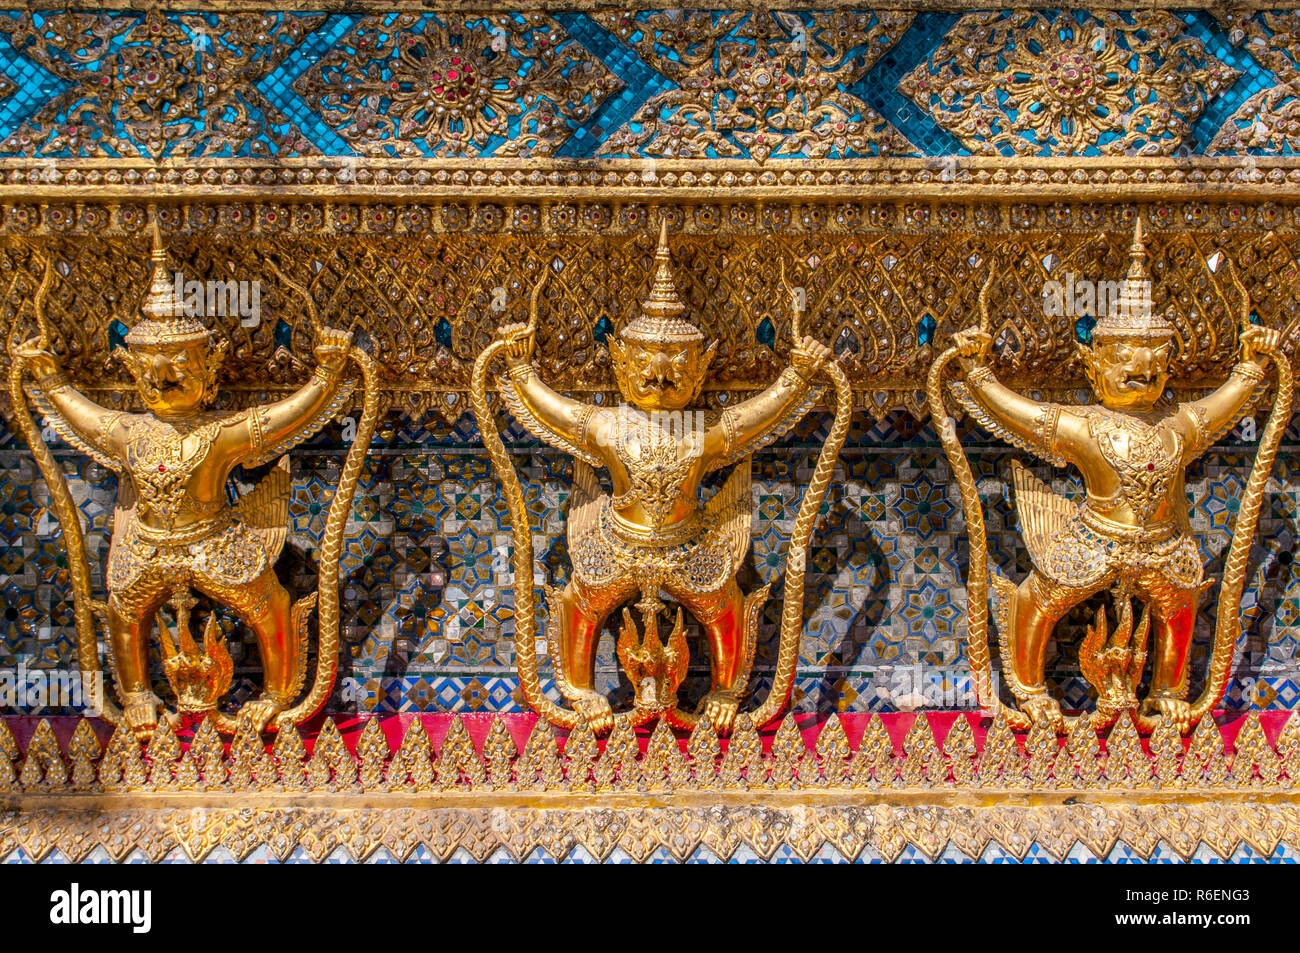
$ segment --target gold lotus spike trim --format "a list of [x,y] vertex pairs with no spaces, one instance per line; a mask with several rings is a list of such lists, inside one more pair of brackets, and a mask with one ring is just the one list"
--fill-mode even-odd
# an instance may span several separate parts
[[868,722],[850,765],[849,778],[850,786],[875,788],[893,786],[897,776],[893,743],[878,714],[872,713],[869,717]]
[[727,746],[719,773],[719,781],[722,787],[729,789],[756,787],[761,784],[766,770],[763,764],[761,740],[748,712],[741,712]]
[[1194,730],[1184,763],[1183,774],[1193,787],[1216,787],[1224,785],[1228,777],[1229,767],[1222,736],[1212,716],[1201,719]]
[[460,716],[455,714],[439,748],[438,759],[439,772],[438,779],[442,789],[451,789],[462,783],[462,778],[472,786],[483,785],[486,776],[483,763]]
[[929,722],[924,713],[916,714],[903,740],[903,757],[899,765],[899,786],[908,788],[923,787],[942,780],[948,773]]
[[804,742],[802,733],[793,713],[788,713],[783,719],[772,741],[769,772],[769,784],[774,789],[789,789],[800,785],[807,763],[807,748]]
[[[691,761],[692,776],[695,787],[708,790],[716,789],[718,785],[719,760],[721,756],[721,747],[719,738],[710,719],[704,718],[698,720],[687,741],[687,752]],[[609,754],[608,742],[605,757]]]
[[645,790],[676,790],[690,785],[690,768],[682,753],[678,742],[667,720],[660,720],[653,729],[647,750],[640,764],[640,787]]
[[1025,746],[1028,757],[1027,777],[1029,786],[1034,789],[1049,789],[1059,783],[1054,774],[1055,767],[1060,750],[1057,733],[1051,725],[1035,724],[1030,729],[1025,742]]
[[350,790],[357,785],[357,764],[352,754],[348,750],[335,722],[327,718],[315,740],[307,766],[307,781],[310,788],[317,790]]
[[163,719],[146,747],[145,754],[148,765],[148,784],[152,789],[166,790],[176,785],[177,764],[184,752],[168,719]]
[[599,755],[598,742],[589,724],[583,719],[570,731],[563,749],[563,757],[565,764],[565,778],[568,791],[586,791],[591,789],[593,783],[592,774],[593,767]]
[[531,732],[525,746],[518,771],[521,787],[538,789],[543,791],[562,790],[564,786],[563,766],[553,728],[545,719],[538,719]]
[[1278,756],[1269,745],[1258,712],[1251,711],[1246,717],[1234,741],[1234,750],[1229,777],[1232,784],[1237,787],[1270,787],[1276,785],[1280,771]]
[[[67,752],[71,767],[69,782],[74,789],[85,789],[95,784],[97,780],[96,764],[102,755],[102,747],[90,721],[83,718],[78,720],[69,743]],[[0,759],[0,770],[3,770],[3,759]],[[0,741],[0,750],[4,744]]]
[[200,772],[203,790],[218,790],[227,784],[227,764],[225,760],[226,748],[212,720],[205,719],[198,727],[189,746],[189,755]]
[[296,726],[277,732],[272,748],[272,757],[277,767],[280,785],[283,789],[291,791],[300,790],[307,786],[307,752],[301,736]]
[[[99,767],[99,781],[108,790],[139,790],[147,785],[147,772],[141,752],[141,745],[134,733],[125,722],[119,722],[114,731]],[[222,771],[224,783],[224,766]]]
[[1142,749],[1141,741],[1132,717],[1125,712],[1116,719],[1106,739],[1105,776],[1108,786],[1127,788],[1146,789],[1152,786],[1152,764]]
[[965,786],[973,786],[976,780],[976,766],[975,761],[977,750],[973,730],[965,714],[959,714],[953,723],[943,743],[943,754],[950,767],[951,773],[955,784]]
[[513,739],[504,722],[500,720],[494,720],[484,741],[482,760],[486,767],[485,782],[488,789],[500,791],[514,788],[512,766],[517,757],[517,750]]
[[1023,786],[1024,772],[1024,761],[1010,721],[999,714],[987,732],[979,757],[977,777],[979,785],[988,787],[999,786],[1015,789]]
[[364,791],[381,791],[387,789],[385,770],[392,755],[388,741],[378,718],[372,717],[366,723],[357,742],[357,751],[360,761],[359,781]]
[[387,789],[395,791],[405,790],[409,786],[418,791],[432,790],[435,785],[435,771],[432,745],[422,719],[416,716],[408,723],[397,751],[393,753],[386,775]]
[[24,789],[46,789],[63,786],[68,780],[68,770],[56,737],[48,720],[40,719],[26,748],[17,779]]
[[1154,762],[1154,769],[1157,786],[1165,788],[1177,788],[1183,785],[1181,773],[1184,750],[1181,733],[1172,723],[1162,721],[1151,734],[1149,741],[1149,749]]
[[819,767],[818,783],[823,786],[838,788],[846,786],[852,751],[841,718],[836,714],[831,714],[826,720],[817,738],[814,748]]
[[1300,720],[1294,711],[1289,714],[1286,722],[1279,734],[1276,745],[1276,752],[1279,760],[1282,777],[1280,784],[1287,788],[1294,789],[1300,782]]

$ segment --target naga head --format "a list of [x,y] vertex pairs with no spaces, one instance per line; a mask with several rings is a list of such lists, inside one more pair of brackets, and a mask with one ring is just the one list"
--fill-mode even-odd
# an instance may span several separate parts
[[149,411],[160,417],[183,417],[204,409],[216,395],[218,374],[228,346],[227,342],[214,343],[214,334],[176,296],[156,220],[153,225],[152,272],[151,285],[141,305],[141,315],[125,337],[126,349],[123,358],[135,381],[138,393]]
[[619,388],[625,399],[642,411],[682,410],[698,397],[717,345],[716,341],[705,349],[703,333],[682,315],[686,308],[675,287],[667,238],[667,219],[662,221],[655,259],[655,273],[649,296],[642,303],[642,313],[620,330],[619,338],[609,344]]
[[1149,409],[1162,397],[1169,379],[1169,366],[1174,335],[1174,325],[1164,316],[1153,312],[1147,253],[1140,218],[1136,224],[1130,251],[1130,266],[1117,298],[1093,328],[1091,346],[1078,345],[1078,350],[1094,392],[1104,407],[1119,411],[1143,411]]

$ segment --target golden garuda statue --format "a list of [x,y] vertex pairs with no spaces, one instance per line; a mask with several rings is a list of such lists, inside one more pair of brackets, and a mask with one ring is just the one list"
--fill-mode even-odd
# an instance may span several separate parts
[[[844,374],[827,349],[801,333],[796,310],[792,362],[771,387],[719,413],[690,409],[701,391],[715,348],[688,319],[674,282],[665,221],[661,225],[652,286],[640,313],[609,343],[618,385],[628,405],[604,407],[567,398],[544,384],[531,360],[544,278],[532,292],[529,323],[504,326],[475,364],[471,396],[487,447],[504,486],[512,526],[517,660],[526,701],[555,724],[572,728],[581,717],[597,732],[609,729],[615,720],[608,700],[594,688],[595,651],[604,623],[613,611],[637,597],[643,632],[624,607],[616,653],[635,691],[635,709],[619,716],[637,724],[664,715],[680,726],[693,726],[702,713],[720,733],[729,732],[745,695],[755,652],[757,624],[769,585],[745,596],[735,580],[751,541],[751,455],[797,424],[818,399],[817,376],[826,376],[836,391],[836,417],[805,494],[790,545],[777,671],[772,692],[752,717],[760,725],[779,712],[790,694],[803,624],[803,591],[806,550],[832,470],[847,431],[852,398]],[[574,478],[567,530],[572,569],[563,591],[549,587],[549,642],[557,686],[572,709],[553,703],[541,690],[535,647],[532,538],[519,479],[503,447],[486,395],[487,366],[502,352],[509,371],[498,383],[506,407],[530,432],[574,457]],[[688,663],[682,606],[706,629],[711,649],[711,689],[694,713],[679,709],[676,697]],[[736,464],[724,486],[702,505],[700,483],[708,472]],[[658,620],[664,591],[679,604],[668,640],[660,640]],[[603,493],[595,468],[608,469],[614,493]]]
[[[50,270],[34,300],[39,335],[21,343],[11,335],[10,393],[21,430],[46,481],[67,545],[77,624],[79,664],[85,681],[97,680],[100,670],[96,622],[106,623],[110,657],[122,710],[105,700],[106,715],[125,722],[142,739],[151,736],[161,713],[175,720],[183,713],[204,714],[228,732],[236,723],[218,707],[231,682],[232,665],[215,612],[208,617],[201,648],[188,630],[195,591],[230,609],[255,632],[263,670],[263,691],[240,709],[259,730],[286,719],[298,724],[314,715],[328,698],[337,668],[339,559],[353,492],[379,409],[372,360],[351,342],[351,333],[321,326],[307,291],[285,279],[303,298],[315,330],[317,367],[308,383],[282,401],[237,411],[209,411],[227,346],[177,299],[155,218],[153,226],[152,281],[122,354],[145,410],[139,414],[104,408],[75,390],[50,347],[51,332],[43,311]],[[319,561],[319,589],[292,603],[273,567],[288,534],[290,481],[287,451],[313,435],[347,404],[355,384],[344,377],[349,360],[359,365],[364,383],[363,413],[328,515]],[[106,576],[107,602],[93,601],[83,531],[64,476],[31,417],[28,400],[61,438],[120,476]],[[149,647],[157,612],[170,602],[175,612],[174,630],[158,626],[163,670],[176,695],[177,711],[171,714],[150,686]],[[279,459],[260,483],[232,506],[228,501],[228,481],[234,466],[254,467]],[[319,657],[311,690],[299,701],[307,670],[309,619],[314,606],[319,614]]]
[[[1066,728],[1059,704],[1048,692],[1044,674],[1046,647],[1058,619],[1086,599],[1109,589],[1119,621],[1111,632],[1103,605],[1080,648],[1080,668],[1099,696],[1090,721],[1102,728],[1124,711],[1134,711],[1141,729],[1152,730],[1163,718],[1185,732],[1222,699],[1241,627],[1239,611],[1247,561],[1267,480],[1290,412],[1293,373],[1279,346],[1279,332],[1251,323],[1249,297],[1232,270],[1241,301],[1241,358],[1223,385],[1202,399],[1180,404],[1165,399],[1179,317],[1175,307],[1161,315],[1152,310],[1148,256],[1139,219],[1132,238],[1129,269],[1116,302],[1095,324],[1090,345],[1077,348],[1098,403],[1071,407],[1031,400],[999,383],[991,368],[986,282],[980,296],[981,325],[961,331],[932,367],[927,387],[930,407],[959,484],[970,537],[968,642],[973,681],[982,706],[1005,713],[1015,728],[1037,723]],[[1222,584],[1209,673],[1199,699],[1188,702],[1189,653],[1200,597],[1209,586],[1190,530],[1184,484],[1185,468],[1236,423],[1265,385],[1270,360],[1277,373],[1277,398],[1240,504]],[[1019,586],[999,574],[989,575],[984,519],[971,469],[943,403],[943,371],[956,358],[962,377],[950,386],[957,403],[986,430],[1058,466],[1073,464],[1082,474],[1087,497],[1078,505],[1056,494],[1017,461],[1011,466],[1019,520],[1034,569]],[[994,588],[1002,674],[1019,706],[1004,710],[991,679],[987,631],[989,582]],[[1149,690],[1139,704],[1136,695],[1149,653],[1152,662]],[[1134,625],[1133,597],[1145,604],[1139,621]]]

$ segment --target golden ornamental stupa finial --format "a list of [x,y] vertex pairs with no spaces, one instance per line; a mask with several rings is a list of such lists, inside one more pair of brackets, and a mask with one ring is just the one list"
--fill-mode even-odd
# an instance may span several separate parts
[[152,270],[150,286],[141,304],[141,316],[125,337],[128,346],[167,344],[209,339],[211,333],[198,317],[187,313],[182,301],[178,300],[165,246],[163,242],[156,208],[150,207],[151,257]]
[[682,316],[687,307],[678,293],[673,274],[671,256],[668,241],[668,223],[666,216],[661,218],[658,242],[654,258],[654,271],[649,295],[643,300],[641,313],[621,330],[620,336],[626,340],[651,344],[671,344],[703,341],[704,336],[698,327]]
[[1131,337],[1143,339],[1172,336],[1175,328],[1165,317],[1154,312],[1152,305],[1152,288],[1149,265],[1149,253],[1145,243],[1142,219],[1137,217],[1129,250],[1130,263],[1126,276],[1121,282],[1118,296],[1096,324],[1092,332],[1093,339]]

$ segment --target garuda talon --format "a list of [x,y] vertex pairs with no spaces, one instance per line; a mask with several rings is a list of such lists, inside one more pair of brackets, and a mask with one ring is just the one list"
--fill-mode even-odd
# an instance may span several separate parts
[[[273,568],[287,535],[290,485],[287,451],[316,433],[348,400],[354,384],[343,375],[350,359],[360,362],[370,392],[370,358],[352,345],[350,332],[316,326],[318,365],[309,382],[284,400],[237,411],[209,411],[227,345],[174,298],[174,285],[155,222],[151,285],[125,341],[124,359],[146,410],[138,414],[102,407],[76,390],[49,348],[50,335],[38,301],[39,336],[12,348],[11,392],[25,435],[51,488],[74,562],[84,562],[84,542],[76,513],[57,505],[67,494],[62,475],[26,411],[26,398],[64,440],[121,476],[106,575],[107,603],[90,602],[84,564],[73,575],[74,595],[107,624],[110,653],[125,722],[139,737],[150,737],[166,707],[151,687],[148,652],[156,613],[170,601],[176,612],[175,631],[159,625],[163,670],[176,693],[178,712],[205,713],[228,731],[234,721],[217,709],[230,684],[233,668],[214,613],[208,620],[201,650],[188,630],[194,590],[231,609],[255,634],[264,674],[261,694],[241,708],[258,730],[285,716],[298,723],[311,716],[327,696],[334,677],[337,634],[337,551],[356,479],[345,476],[336,495],[321,554],[322,589],[292,603]],[[316,677],[308,698],[294,706],[306,676],[309,616],[320,595],[321,647]],[[232,506],[228,501],[228,482],[234,466],[254,467],[279,459],[265,478]],[[83,672],[98,665],[96,635],[79,621],[79,655]],[[373,411],[357,430],[362,453],[373,428]],[[24,394],[22,378],[27,371],[36,379]]]
[[[532,361],[541,283],[534,290],[529,324],[506,325],[476,365],[473,394],[484,437],[505,486],[515,538],[516,648],[523,685],[530,704],[558,724],[572,727],[580,716],[597,732],[611,728],[614,718],[608,699],[594,688],[596,646],[609,614],[636,597],[644,632],[624,607],[617,654],[635,690],[634,724],[662,715],[685,727],[705,715],[719,732],[729,732],[745,693],[754,657],[758,617],[770,587],[743,594],[735,577],[751,541],[751,455],[793,427],[812,407],[820,392],[814,378],[823,373],[836,385],[838,417],[806,496],[792,541],[777,683],[754,719],[761,723],[781,708],[788,694],[802,626],[803,553],[845,432],[850,401],[842,373],[826,347],[796,332],[791,364],[768,389],[719,413],[688,410],[699,395],[716,348],[688,318],[674,282],[665,221],[660,231],[651,290],[638,315],[609,343],[618,385],[628,405],[604,407],[563,396],[545,385]],[[531,536],[517,478],[493,426],[485,394],[486,366],[501,351],[509,371],[497,384],[506,407],[530,432],[574,457],[575,474],[567,530],[572,569],[564,589],[549,588],[550,647],[559,690],[575,709],[554,705],[540,690],[534,652]],[[677,708],[677,693],[688,663],[681,607],[689,611],[707,632],[711,650],[711,689],[694,713]],[[702,505],[700,485],[707,472],[737,464],[724,486]],[[658,627],[663,592],[680,604],[667,642],[661,642]],[[613,494],[602,490],[595,469],[608,469]]]
[[[976,688],[985,707],[1000,709],[988,670],[986,583],[994,585],[1003,675],[1019,705],[1005,712],[1017,728],[1036,722],[1065,728],[1059,703],[1048,692],[1044,676],[1046,648],[1056,623],[1072,608],[1099,592],[1110,590],[1119,621],[1112,632],[1102,608],[1081,647],[1081,669],[1099,695],[1091,721],[1101,728],[1122,712],[1136,710],[1138,725],[1148,731],[1164,719],[1185,732],[1221,699],[1240,627],[1239,608],[1246,558],[1256,527],[1262,494],[1290,408],[1290,364],[1279,355],[1279,332],[1250,323],[1250,303],[1242,287],[1241,357],[1224,384],[1202,399],[1180,404],[1165,399],[1178,315],[1175,307],[1160,315],[1152,310],[1147,252],[1139,219],[1131,244],[1129,269],[1116,302],[1094,325],[1091,344],[1077,349],[1099,404],[1070,407],[1033,400],[1002,385],[991,371],[985,288],[981,296],[982,325],[958,333],[930,372],[930,402],[959,482],[971,537],[969,649]],[[1220,595],[1218,622],[1209,676],[1199,700],[1188,702],[1189,654],[1200,597],[1209,586],[1190,529],[1184,483],[1185,468],[1229,430],[1265,385],[1270,358],[1279,372],[1278,397],[1240,506]],[[956,357],[963,375],[950,389],[959,404],[986,430],[1056,465],[1074,464],[1083,476],[1087,498],[1077,504],[1054,493],[1017,461],[1012,466],[1019,520],[1034,568],[1019,586],[1000,575],[987,576],[987,539],[974,480],[950,419],[943,410],[941,382],[944,367]],[[1149,689],[1139,705],[1136,695],[1148,655],[1152,658]],[[1135,626],[1133,597],[1146,605]]]

